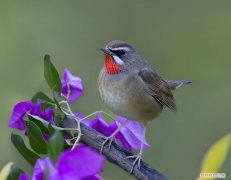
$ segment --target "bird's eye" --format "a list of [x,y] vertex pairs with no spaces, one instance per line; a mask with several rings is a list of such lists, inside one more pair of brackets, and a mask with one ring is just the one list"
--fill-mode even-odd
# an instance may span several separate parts
[[126,54],[126,50],[122,49],[119,49],[115,50],[109,50],[118,56],[124,56]]
[[122,56],[125,55],[126,51],[124,50],[118,50],[118,55]]

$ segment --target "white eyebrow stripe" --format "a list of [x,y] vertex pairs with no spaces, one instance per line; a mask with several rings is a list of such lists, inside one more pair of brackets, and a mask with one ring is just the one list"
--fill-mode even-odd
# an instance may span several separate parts
[[128,47],[120,47],[116,48],[113,48],[111,49],[116,51],[117,50],[121,50],[130,51],[132,50]]
[[124,64],[123,60],[121,60],[118,56],[114,55],[112,55],[114,60],[115,60],[117,64],[121,65]]

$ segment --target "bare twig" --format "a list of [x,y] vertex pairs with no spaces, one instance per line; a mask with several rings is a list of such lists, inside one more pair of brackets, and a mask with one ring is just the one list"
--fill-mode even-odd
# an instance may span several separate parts
[[[127,151],[121,147],[121,146],[114,142],[112,142],[111,148],[109,151],[109,147],[108,144],[105,145],[102,152],[105,157],[111,162],[128,172],[131,170],[133,161],[132,159],[126,159],[127,155],[128,156],[134,155],[133,154]],[[168,178],[163,175],[159,172],[143,161],[141,161],[141,166],[139,170],[135,165],[132,175],[138,179],[143,180],[167,180]],[[100,133],[93,129],[81,123],[82,134],[81,141],[94,149],[100,152],[101,146],[104,141],[102,138],[98,138],[98,135],[100,135]],[[75,120],[71,117],[67,117],[62,121],[61,126],[65,128],[75,128],[77,124]],[[72,134],[73,133],[67,131],[67,133]],[[76,134],[79,132],[74,132]]]

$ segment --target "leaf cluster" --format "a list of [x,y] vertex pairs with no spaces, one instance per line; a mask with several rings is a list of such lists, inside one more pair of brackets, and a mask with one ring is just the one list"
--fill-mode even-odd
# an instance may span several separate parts
[[[64,140],[63,134],[58,130],[53,127],[52,123],[49,123],[41,118],[28,113],[24,118],[26,125],[26,134],[28,137],[29,143],[28,147],[24,141],[24,139],[20,135],[13,133],[11,135],[11,141],[18,151],[31,166],[33,167],[38,159],[42,156],[47,155],[50,157],[54,164],[56,163],[58,158],[60,154],[68,144]],[[47,107],[53,109],[54,114],[54,118],[55,124],[59,124],[60,120],[64,118],[64,115],[60,109],[57,99],[56,94],[61,94],[61,82],[59,74],[57,70],[51,61],[49,55],[45,55],[44,60],[44,76],[47,83],[50,88],[51,88],[53,96],[52,98],[47,95],[43,92],[39,91],[30,99],[34,103],[40,102],[44,111]],[[20,168],[13,166],[9,174],[8,179],[18,179],[20,174],[23,172]]]

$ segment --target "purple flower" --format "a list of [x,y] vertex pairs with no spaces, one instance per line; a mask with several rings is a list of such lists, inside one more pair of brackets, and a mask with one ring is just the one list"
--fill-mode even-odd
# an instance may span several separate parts
[[102,113],[98,113],[97,115],[96,113],[95,120],[94,118],[91,122],[90,120],[89,126],[96,130],[102,134],[106,136],[110,136],[114,131],[110,128],[108,124],[104,119]]
[[22,101],[24,102],[20,102],[14,106],[13,111],[11,115],[10,120],[8,126],[10,128],[12,128],[20,130],[25,130],[26,126],[24,121],[23,119],[27,111],[30,111],[33,107],[33,103],[30,101]]
[[49,108],[47,108],[43,113],[41,110],[41,105],[37,103],[38,104],[34,104],[33,108],[30,110],[30,114],[33,115],[39,116],[41,118],[50,122],[51,121],[53,120],[53,110]]
[[33,176],[32,180],[43,180],[45,175],[47,175],[48,179],[53,180],[101,180],[101,178],[96,175],[102,171],[105,160],[104,156],[100,155],[99,153],[92,149],[84,145],[80,145],[80,146],[76,148],[73,150],[68,150],[62,153],[60,156],[56,165],[53,165],[49,157],[42,159],[37,160],[33,172]]
[[[141,146],[143,133],[143,129],[140,123],[136,121],[128,120],[125,125],[120,131],[117,135],[116,137],[127,150],[131,149],[140,150]],[[115,129],[115,126],[117,126],[116,130],[125,120],[127,119],[121,116],[117,116],[115,122],[113,122],[110,126],[110,128]],[[150,146],[147,142],[145,138],[144,140],[144,149],[149,148]]]
[[65,69],[64,72],[62,82],[62,93],[68,100],[71,103],[75,102],[81,96],[83,92],[83,88],[82,81],[79,77],[72,75],[68,69]]
[[[119,133],[118,131],[118,133],[115,138],[116,138],[117,142],[118,140],[119,142],[123,147],[124,148],[130,152],[132,151],[132,147],[131,146],[124,137],[122,133],[121,134],[121,129]],[[114,123],[111,123],[109,129],[110,127],[110,130],[114,131],[112,132],[116,131],[117,127],[118,129],[118,124],[117,126],[116,122],[112,122]]]
[[55,179],[59,180],[60,179],[58,173],[58,172],[52,163],[49,157],[48,157],[44,159],[39,159],[37,160],[33,170],[33,173],[32,180],[41,180],[45,179],[44,177],[48,176],[50,180]]
[[[140,123],[135,121],[129,120],[128,120],[125,125],[116,136],[116,140],[120,142],[123,147],[129,151],[135,150],[139,150],[141,147],[143,133],[143,129]],[[88,120],[82,122],[96,130],[105,136],[110,136],[117,128],[121,126],[121,125],[126,119],[125,117],[119,116],[116,117],[115,122],[112,122],[109,126],[108,124],[104,119],[102,113],[98,113],[95,118],[92,121]],[[144,141],[144,148],[146,148],[150,147],[145,138]],[[84,118],[83,114],[80,117],[78,113],[79,119]]]
[[82,122],[86,125],[94,129],[102,134],[106,136],[110,136],[113,132],[109,127],[108,123],[104,120],[102,113],[100,113],[96,114],[95,119],[91,120],[87,118],[85,118],[85,116],[79,113],[75,113],[75,116],[80,119],[85,119]]
[[28,174],[22,173],[19,175],[19,180],[29,180],[29,177],[26,175]]
[[88,178],[84,178],[81,180],[103,180],[103,178],[97,175],[93,175],[95,176],[92,176]]
[[105,159],[104,157],[94,150],[84,145],[82,145],[73,150],[69,150],[63,153],[59,158],[57,165],[57,169],[64,179],[74,180],[79,179],[89,178],[101,172],[102,172]]
[[14,106],[8,125],[9,128],[12,128],[20,130],[26,130],[26,126],[24,121],[24,117],[26,114],[28,112],[33,115],[34,115],[38,116],[50,122],[53,121],[53,112],[51,109],[47,109],[43,112],[42,113],[40,104],[34,104],[30,101],[23,101],[18,103]]

